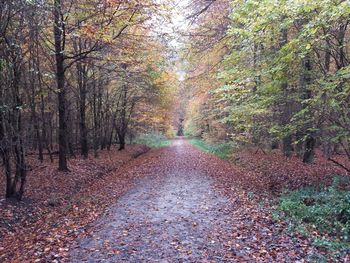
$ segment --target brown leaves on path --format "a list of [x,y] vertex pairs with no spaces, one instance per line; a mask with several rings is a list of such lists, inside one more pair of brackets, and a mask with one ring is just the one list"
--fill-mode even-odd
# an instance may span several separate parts
[[[68,256],[70,243],[76,239],[77,235],[83,231],[85,226],[100,216],[110,204],[115,202],[115,200],[131,186],[133,180],[139,175],[125,176],[124,171],[139,161],[135,158],[149,149],[141,145],[130,145],[126,150],[121,152],[114,148],[110,151],[102,151],[96,159],[91,156],[88,160],[78,159],[71,159],[69,164],[70,172],[66,173],[58,172],[56,163],[52,164],[48,162],[41,163],[34,159],[29,162],[31,169],[28,175],[28,183],[24,201],[19,203],[12,201],[1,200],[0,205],[0,237],[1,241],[0,250],[0,261],[50,261],[61,261]],[[5,189],[3,184],[0,189]]]
[[[74,159],[70,162],[71,173],[58,173],[55,165],[31,161],[32,170],[29,175],[29,183],[25,202],[18,204],[1,201],[0,210],[2,217],[0,229],[1,240],[0,253],[0,261],[40,261],[60,262],[74,259],[78,260],[102,258],[114,262],[128,261],[147,262],[178,259],[187,262],[286,262],[303,262],[315,252],[323,253],[310,246],[310,241],[299,235],[285,232],[287,226],[282,222],[272,220],[269,208],[272,193],[277,193],[286,186],[291,188],[314,183],[325,178],[330,178],[330,173],[339,172],[338,168],[318,160],[315,165],[306,166],[293,158],[288,162],[277,154],[263,156],[253,153],[241,152],[235,165],[199,150],[182,139],[174,141],[173,146],[151,151],[135,159],[144,149],[140,146],[129,146],[125,152],[103,152],[97,160],[92,158],[88,160]],[[270,190],[269,185],[274,185],[275,189]]]
[[[317,251],[309,245],[309,241],[298,235],[285,233],[286,226],[281,222],[274,222],[265,207],[260,205],[257,199],[251,199],[245,189],[244,174],[239,168],[214,156],[204,153],[190,145],[185,140],[176,140],[173,145],[148,156],[137,166],[132,167],[127,173],[146,174],[137,186],[127,193],[110,209],[109,214],[97,221],[90,230],[88,235],[81,238],[72,252],[73,262],[82,259],[92,262],[99,260],[105,260],[109,262],[223,262],[297,262],[303,262],[307,256]],[[108,244],[103,243],[107,240]]]

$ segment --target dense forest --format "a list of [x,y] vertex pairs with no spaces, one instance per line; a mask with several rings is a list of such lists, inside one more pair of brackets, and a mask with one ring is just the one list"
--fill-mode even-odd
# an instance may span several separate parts
[[26,171],[25,154],[37,154],[39,159],[59,157],[58,170],[68,171],[67,158],[80,154],[86,159],[91,149],[97,155],[99,149],[109,149],[113,143],[118,143],[122,151],[127,140],[146,132],[160,133],[171,137],[179,122],[183,121],[186,134],[214,142],[227,141],[240,146],[253,145],[263,148],[281,148],[287,158],[294,152],[306,163],[312,163],[315,149],[322,148],[324,155],[332,161],[332,153],[345,153],[350,159],[349,82],[349,17],[350,7],[347,1],[212,1],[188,4],[187,30],[179,31],[178,55],[174,55],[174,47],[169,44],[169,35],[156,33],[153,28],[166,20],[167,5],[153,2],[148,3],[109,1],[55,1],[1,1],[1,107],[0,118],[1,154],[7,182],[6,197],[22,196]]
[[349,24],[350,6],[348,1],[226,1],[211,1],[202,9],[197,9],[197,16],[193,16],[191,30],[185,34],[188,39],[184,56],[187,60],[185,85],[182,92],[190,99],[185,114],[185,130],[189,135],[200,136],[210,141],[224,141],[231,140],[235,146],[257,146],[263,149],[271,149],[281,148],[287,157],[295,153],[306,163],[313,163],[315,148],[322,148],[324,155],[332,160],[332,154],[343,153],[350,159],[350,112],[349,59],[350,45]]
[[345,0],[40,0],[0,0],[0,262],[310,262],[350,262],[350,2]]
[[156,16],[165,10],[155,2],[93,1],[1,1],[0,12],[1,16],[0,35],[1,54],[0,103],[0,128],[1,156],[7,183],[6,190],[6,197],[22,197],[26,179],[26,154],[36,154],[40,160],[49,159],[53,161],[55,154],[59,155],[58,170],[68,171],[67,159],[78,154],[86,158],[91,150],[96,157],[99,149],[108,149],[117,141],[120,150],[124,149],[127,138],[131,140],[135,134],[149,131],[170,134],[171,122],[171,97],[175,80],[169,66],[171,60],[165,38],[158,38],[151,30],[158,22]]

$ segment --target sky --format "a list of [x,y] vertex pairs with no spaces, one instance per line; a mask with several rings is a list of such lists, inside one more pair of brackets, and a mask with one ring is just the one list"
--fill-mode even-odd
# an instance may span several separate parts
[[158,0],[160,4],[164,4],[170,8],[167,10],[169,17],[169,21],[163,21],[163,19],[156,30],[159,35],[165,34],[169,37],[167,37],[169,48],[174,51],[173,55],[174,55],[175,64],[177,76],[180,81],[184,80],[185,76],[185,72],[181,70],[183,62],[178,54],[181,49],[184,45],[184,39],[181,39],[182,32],[186,32],[189,25],[188,20],[186,19],[189,14],[188,6],[190,5],[190,0]]

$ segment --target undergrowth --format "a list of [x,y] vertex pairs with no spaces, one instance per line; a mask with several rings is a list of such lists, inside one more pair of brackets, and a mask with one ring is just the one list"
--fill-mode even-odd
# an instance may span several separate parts
[[215,155],[222,159],[228,159],[232,154],[232,147],[229,143],[211,144],[204,141],[204,140],[193,138],[194,139],[190,139],[189,142],[196,147],[204,151]]
[[171,140],[170,140],[166,137],[164,135],[158,134],[144,134],[139,136],[134,140],[135,145],[136,144],[143,144],[148,146],[152,148],[158,148],[168,146],[171,144]]
[[[277,208],[277,212],[275,216],[288,222],[292,231],[296,231],[312,239],[313,245],[327,251],[327,257],[331,258],[335,259],[343,254],[350,252],[350,191],[346,188],[349,184],[349,178],[340,177],[336,177],[331,186],[318,190],[314,188],[304,188],[290,192],[281,197]],[[327,261],[326,257],[321,255],[313,255],[318,262]]]

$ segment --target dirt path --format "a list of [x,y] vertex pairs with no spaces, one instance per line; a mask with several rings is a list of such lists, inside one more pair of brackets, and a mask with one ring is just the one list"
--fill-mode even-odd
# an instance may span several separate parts
[[[71,261],[76,262],[86,261],[93,262],[225,262],[250,261],[273,261],[282,258],[284,262],[294,262],[304,256],[299,244],[292,243],[292,239],[263,226],[261,222],[248,215],[243,206],[220,193],[214,187],[215,178],[210,175],[207,167],[213,162],[207,154],[201,154],[184,140],[175,140],[172,146],[159,152],[149,160],[145,159],[140,166],[134,168],[130,173],[144,173],[148,175],[138,181],[135,186],[113,205],[106,216],[91,226],[91,235],[78,241],[75,249],[71,253]],[[219,172],[220,162],[215,164]],[[284,257],[279,257],[280,252]]]

